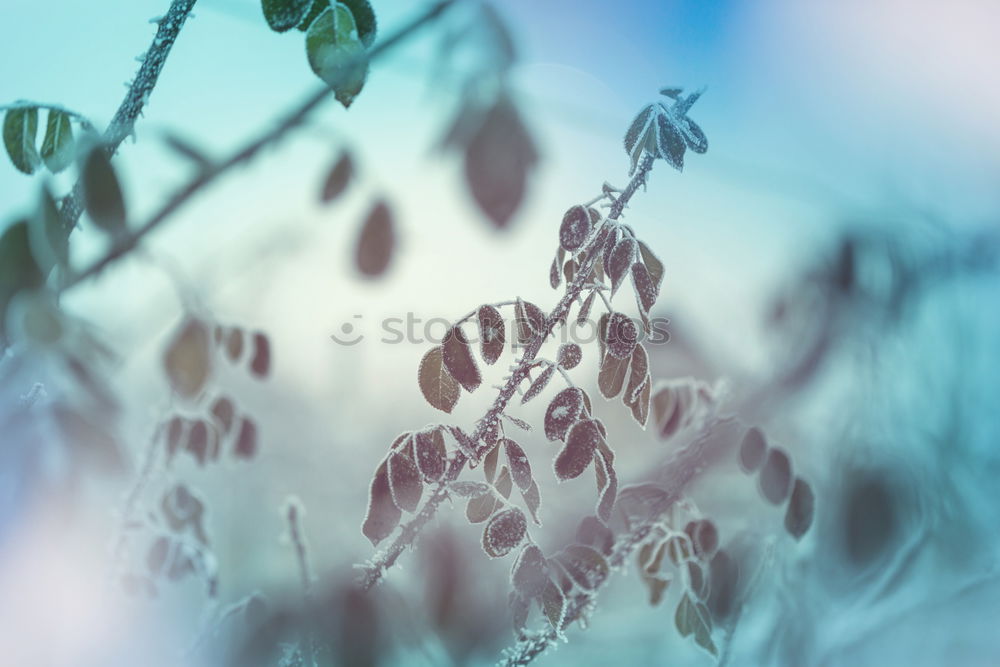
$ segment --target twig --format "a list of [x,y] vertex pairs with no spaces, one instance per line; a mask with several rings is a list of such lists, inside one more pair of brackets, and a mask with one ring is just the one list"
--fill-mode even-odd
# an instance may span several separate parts
[[[567,286],[566,292],[546,318],[542,328],[527,345],[517,367],[508,378],[493,404],[478,422],[470,438],[473,443],[479,443],[493,423],[497,421],[527,374],[543,344],[562,320],[581,292],[600,255],[594,246],[601,235],[597,230],[586,250],[586,258],[582,266],[578,268],[572,283]],[[390,546],[365,566],[361,584],[366,591],[379,582],[386,571],[393,566],[405,548],[411,544],[419,532],[432,518],[441,504],[448,496],[448,484],[456,479],[469,461],[469,457],[459,450],[454,456],[442,481],[438,483],[420,511],[401,528],[400,532]],[[620,197],[613,204],[605,225],[621,216],[623,209],[639,187],[644,183],[653,164],[654,156],[647,155]],[[484,446],[476,453],[478,459],[488,446]]]
[[[141,240],[203,188],[234,167],[250,160],[262,149],[278,142],[294,129],[302,125],[311,112],[333,94],[333,86],[322,85],[289,113],[272,129],[252,140],[226,159],[199,172],[144,223],[131,233],[120,238],[107,253],[85,269],[68,277],[60,291],[65,291],[96,275],[136,247]],[[439,0],[393,34],[378,43],[362,57],[346,64],[341,69],[345,76],[353,70],[353,65],[372,61],[388,52],[452,6],[458,0]]]
[[[172,47],[197,0],[173,0],[167,14],[159,22],[157,31],[149,48],[144,56],[139,70],[103,136],[103,145],[109,156],[113,156],[126,136],[132,133],[135,121],[139,117],[153,90]],[[61,210],[65,233],[69,236],[83,211],[83,191],[82,180],[78,180],[69,194],[63,200]]]

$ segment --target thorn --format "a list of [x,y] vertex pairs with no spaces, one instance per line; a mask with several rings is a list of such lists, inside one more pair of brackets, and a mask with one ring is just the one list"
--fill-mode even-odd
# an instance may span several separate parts
[[164,20],[164,16],[157,16],[150,18],[148,22],[151,24],[159,24]]

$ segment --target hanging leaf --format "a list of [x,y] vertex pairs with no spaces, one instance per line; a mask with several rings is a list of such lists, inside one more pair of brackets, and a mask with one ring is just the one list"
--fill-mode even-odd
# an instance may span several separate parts
[[571,284],[574,280],[578,266],[576,260],[570,258],[563,267],[563,273],[567,284]]
[[52,173],[58,173],[71,164],[75,156],[74,151],[75,146],[70,116],[62,111],[51,109],[48,113],[46,130],[41,147],[41,158]]
[[418,507],[423,488],[420,471],[412,458],[402,451],[393,451],[389,456],[387,461],[390,489],[394,503],[399,509],[414,513]]
[[609,351],[605,356],[599,373],[598,382],[600,390],[603,396],[608,399],[614,399],[621,393],[630,364],[630,358],[619,358],[615,356]]
[[581,307],[576,320],[578,325],[583,325],[588,319],[598,290],[594,289],[584,301]]
[[460,385],[449,373],[443,363],[443,355],[441,346],[436,346],[428,351],[421,360],[418,372],[418,383],[424,397],[430,405],[449,414],[453,410],[458,401],[460,394]]
[[648,419],[650,405],[651,385],[651,380],[648,374],[644,382],[636,400],[631,406],[632,416],[640,426],[645,427]]
[[677,608],[675,615],[675,625],[682,636],[686,637],[693,634],[696,642],[713,656],[717,655],[717,650],[711,638],[711,624],[706,607],[701,603],[693,603],[688,594],[684,594]]
[[664,271],[664,267],[662,263],[659,259],[644,242],[638,240],[638,247],[640,256],[654,285],[658,291],[663,279]]
[[560,367],[566,370],[570,370],[576,367],[580,362],[582,358],[582,351],[579,345],[575,343],[566,343],[559,347],[557,355],[557,362]]
[[518,299],[515,309],[516,327],[518,334],[518,342],[523,345],[530,343],[534,336],[543,331],[545,323],[545,315],[538,306],[530,302]]
[[482,305],[478,312],[478,316],[481,354],[486,364],[491,365],[497,361],[503,352],[505,341],[505,331],[504,322],[500,312],[495,307],[488,305]]
[[212,414],[224,434],[228,434],[233,425],[235,417],[235,409],[231,400],[224,396],[220,396],[215,401],[211,409]]
[[541,550],[533,544],[528,544],[520,552],[512,567],[511,580],[513,587],[523,596],[527,598],[533,598],[542,594],[549,581],[549,570],[547,562]]
[[564,439],[569,429],[579,417],[582,410],[583,398],[581,390],[574,387],[569,387],[559,392],[548,406],[545,417],[544,425],[547,439],[551,441]]
[[699,559],[707,561],[713,556],[719,545],[719,539],[718,530],[713,521],[706,519],[701,519],[688,522],[685,527],[685,532],[690,539],[693,547],[694,553]]
[[[610,461],[606,459],[603,456],[599,455],[595,457],[596,463],[595,468],[602,473],[606,480],[603,484],[599,484],[600,490],[597,506],[597,514],[600,519],[606,523],[610,522],[615,503],[617,496],[618,486],[617,475]],[[602,439],[600,442],[606,445]]]
[[608,258],[608,262],[605,267],[607,274],[611,281],[611,292],[612,296],[616,293],[622,282],[635,260],[637,249],[637,244],[634,238],[627,236],[617,242]]
[[604,440],[595,420],[585,419],[578,422],[570,429],[566,439],[566,443],[555,459],[554,467],[558,480],[563,481],[578,477],[590,464],[593,459],[598,443]]
[[515,484],[523,491],[529,488],[533,482],[530,464],[527,456],[524,451],[518,443],[510,439],[504,439],[502,443],[505,449],[506,455],[512,478]]
[[470,499],[466,508],[466,515],[469,522],[474,524],[486,521],[499,508],[501,503],[491,491],[484,494]]
[[375,546],[391,534],[400,521],[401,512],[392,500],[387,464],[384,460],[376,471],[370,487],[369,502],[366,515],[362,529],[363,533]]
[[739,455],[740,468],[747,474],[751,474],[757,471],[763,463],[767,450],[767,445],[765,437],[761,430],[756,427],[751,427],[745,434],[742,440]]
[[125,205],[119,181],[105,148],[99,145],[91,149],[85,158],[82,169],[82,178],[85,209],[96,225],[106,232],[113,234],[119,234],[125,230],[126,214]]
[[577,205],[572,207],[564,214],[559,233],[561,247],[568,252],[575,252],[583,246],[591,231],[591,221],[589,213],[583,206]]
[[783,503],[790,493],[792,484],[791,464],[788,455],[779,448],[769,448],[764,464],[759,473],[758,484],[761,494],[770,502],[776,505]]
[[550,267],[550,275],[549,273],[550,286],[554,289],[558,288],[561,282],[560,264],[558,258],[554,258]]
[[234,451],[235,455],[239,458],[246,459],[250,459],[254,457],[258,449],[257,434],[257,429],[255,423],[248,417],[241,418],[241,424]]
[[568,546],[557,555],[557,559],[574,583],[584,590],[591,591],[600,587],[608,577],[610,571],[609,564],[602,554],[591,547],[579,544]]
[[502,413],[502,416],[509,420],[512,423],[519,428],[526,431],[531,431],[532,429],[531,425],[527,422],[523,420],[513,416],[506,413]]
[[238,327],[231,327],[225,336],[225,348],[226,354],[230,361],[237,362],[242,355],[244,347],[244,338],[242,329]]
[[270,343],[268,337],[264,334],[256,331],[253,335],[253,357],[250,363],[251,372],[256,376],[260,378],[266,377],[270,372],[271,360]]
[[532,481],[530,487],[526,490],[522,492],[522,497],[529,511],[531,512],[533,520],[536,525],[541,525],[538,514],[540,507],[540,494],[536,482]]
[[521,403],[525,404],[541,393],[550,381],[556,369],[555,365],[548,365],[536,379],[531,384],[523,396]]
[[487,524],[484,530],[482,542],[484,551],[492,558],[503,557],[522,542],[526,534],[527,525],[525,515],[518,508],[510,508],[493,516]]
[[[373,10],[368,0],[340,0],[341,4],[346,5],[351,11],[356,23],[360,39],[366,48],[371,46],[374,42],[377,30],[376,18]],[[306,31],[317,17],[332,5],[331,0],[313,0],[312,6],[298,27],[299,31]]]
[[211,360],[208,329],[203,322],[195,318],[189,318],[178,330],[167,347],[164,357],[164,368],[175,392],[186,398],[193,398],[201,391],[211,372]]
[[496,472],[499,460],[500,446],[497,445],[492,447],[483,459],[483,469],[485,478],[488,482],[493,483],[496,477]]
[[629,176],[633,174],[641,157],[643,150],[647,144],[648,138],[655,125],[654,105],[646,105],[639,113],[633,121],[625,135],[624,144],[626,152],[630,157],[630,165]]
[[335,96],[345,107],[349,107],[364,85],[368,69],[365,47],[359,37],[352,11],[340,3],[324,11],[312,22],[306,32],[306,51],[311,68],[334,92]]
[[68,267],[69,259],[68,236],[63,229],[63,221],[58,207],[47,185],[42,185],[39,204],[35,214],[29,223],[29,240],[32,254],[38,267],[47,273],[53,266]]
[[414,437],[414,448],[416,465],[424,479],[431,481],[441,480],[446,470],[447,460],[447,452],[443,435],[439,429],[420,431]]
[[657,114],[658,148],[659,157],[663,158],[672,166],[679,171],[683,171],[684,161],[684,155],[686,148],[686,142],[681,132],[665,113]]
[[7,110],[3,126],[3,139],[9,157],[15,168],[24,173],[29,175],[33,173],[41,161],[35,145],[38,121],[38,109],[34,107],[25,107]]
[[737,587],[739,583],[739,566],[727,552],[720,549],[711,560],[709,568],[710,589],[707,606],[713,617],[723,620],[727,619],[736,609],[737,593]]
[[637,346],[638,332],[634,322],[627,316],[619,312],[613,312],[610,317],[607,327],[606,340],[609,354],[620,359],[626,359],[632,356],[634,350]]
[[708,145],[707,138],[699,126],[693,121],[685,117],[682,126],[685,142],[692,151],[701,154],[706,153]]
[[320,201],[325,204],[333,201],[339,197],[345,192],[353,177],[355,170],[353,160],[349,151],[344,150],[341,154],[328,173],[323,185],[320,196]]
[[384,273],[388,267],[392,257],[396,241],[395,236],[393,215],[387,204],[383,201],[379,200],[372,208],[363,225],[357,242],[355,259],[358,270],[366,277],[375,277]]
[[298,25],[304,18],[310,7],[312,0],[262,0],[262,7],[265,18],[270,28],[277,32],[284,32]]
[[494,485],[494,487],[501,496],[505,499],[509,499],[513,486],[512,478],[508,467],[504,466],[501,470]]
[[642,312],[648,314],[654,305],[658,297],[658,290],[645,265],[640,262],[636,262],[632,265],[631,272],[633,288]]
[[796,478],[786,512],[784,523],[787,532],[797,540],[801,539],[810,528],[813,520],[815,501],[814,495],[810,485],[800,478]]
[[538,161],[537,149],[515,106],[508,98],[501,96],[496,103],[486,114],[481,125],[466,145],[464,165],[465,177],[471,193],[480,209],[498,229],[505,229],[523,200],[528,172]]
[[645,349],[642,345],[636,345],[632,352],[630,360],[630,371],[629,380],[623,395],[623,400],[626,405],[631,406],[638,400],[640,391],[648,380],[649,369],[648,356]]
[[466,391],[473,392],[480,386],[482,379],[471,350],[470,344],[460,326],[454,326],[446,335],[442,346],[443,362],[445,367],[452,377],[459,382]]

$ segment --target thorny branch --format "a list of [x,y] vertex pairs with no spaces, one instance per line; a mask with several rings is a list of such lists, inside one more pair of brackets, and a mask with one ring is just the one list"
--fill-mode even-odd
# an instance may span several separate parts
[[[542,346],[565,316],[582,291],[600,254],[596,249],[596,242],[601,236],[599,227],[585,249],[586,259],[576,272],[574,279],[563,296],[546,318],[541,331],[537,333],[526,347],[516,367],[503,386],[493,404],[479,421],[470,437],[471,442],[479,443],[488,430],[500,417],[522,381],[526,378],[533,363]],[[419,532],[433,517],[441,504],[448,496],[448,484],[456,479],[470,459],[464,452],[458,451],[454,456],[442,481],[438,483],[420,511],[408,522],[402,526],[401,530],[391,545],[363,569],[362,586],[367,590],[379,582],[387,570],[393,566],[406,547],[412,544]],[[607,219],[602,227],[619,218],[632,197],[640,186],[644,185],[654,162],[654,157],[647,154],[634,176],[619,197],[614,201]],[[489,446],[484,445],[476,453],[479,459]]]
[[[334,85],[322,85],[276,124],[274,128],[254,139],[219,163],[211,163],[199,172],[144,223],[129,234],[120,238],[107,253],[88,267],[68,277],[61,289],[65,291],[93,277],[137,247],[141,240],[181,207],[192,197],[223,174],[235,167],[252,159],[263,149],[277,143],[292,131],[302,125],[309,115],[323,102],[333,94]],[[394,33],[379,42],[355,62],[346,63],[341,69],[345,76],[357,65],[372,61],[384,55],[441,15],[447,9],[455,4],[458,0],[439,0]]]
[[[197,0],[173,0],[167,14],[159,20],[156,34],[143,59],[139,70],[103,136],[103,145],[109,156],[113,156],[126,136],[132,133],[134,125],[154,88],[171,49]],[[71,192],[63,200],[61,211],[65,233],[70,234],[83,211],[83,191],[82,180],[78,180]]]

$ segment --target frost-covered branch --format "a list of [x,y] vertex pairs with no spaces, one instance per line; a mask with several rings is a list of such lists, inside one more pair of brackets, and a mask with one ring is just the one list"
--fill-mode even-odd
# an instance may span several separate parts
[[[525,348],[521,358],[491,406],[477,424],[469,439],[473,443],[480,443],[487,432],[499,419],[522,381],[526,378],[541,348],[559,323],[563,321],[584,288],[601,254],[598,250],[602,228],[618,219],[639,187],[644,185],[655,160],[654,155],[647,155],[620,196],[615,199],[605,222],[593,232],[590,243],[585,249],[586,259],[576,272],[564,295],[545,319],[541,329]],[[362,585],[367,590],[379,582],[387,570],[392,567],[406,548],[412,545],[420,531],[433,517],[441,504],[449,495],[447,490],[450,482],[456,480],[469,461],[469,457],[461,451],[457,451],[451,461],[444,477],[437,485],[418,513],[404,525],[391,545],[365,566]],[[479,459],[491,446],[483,443],[475,453]]]
[[[172,47],[189,16],[197,0],[173,0],[167,14],[158,21],[158,28],[150,47],[142,58],[142,63],[123,100],[103,136],[103,143],[109,156],[113,155],[125,137],[132,133],[135,123],[149,99]],[[83,210],[83,189],[82,180],[78,180],[72,191],[64,198],[61,209],[65,231],[68,235],[75,226]]]
[[[114,243],[107,253],[86,268],[70,276],[61,289],[66,290],[97,275],[107,267],[128,254],[150,233],[204,188],[235,167],[249,161],[263,149],[276,144],[303,123],[316,108],[334,94],[335,85],[323,85],[290,111],[271,129],[254,138],[227,158],[217,163],[210,164],[200,171],[182,187],[144,223]],[[434,20],[448,8],[455,4],[457,0],[439,0],[390,36],[380,41],[365,54],[344,65],[341,69],[345,76],[353,70],[354,66],[373,61],[408,39],[417,31]]]

